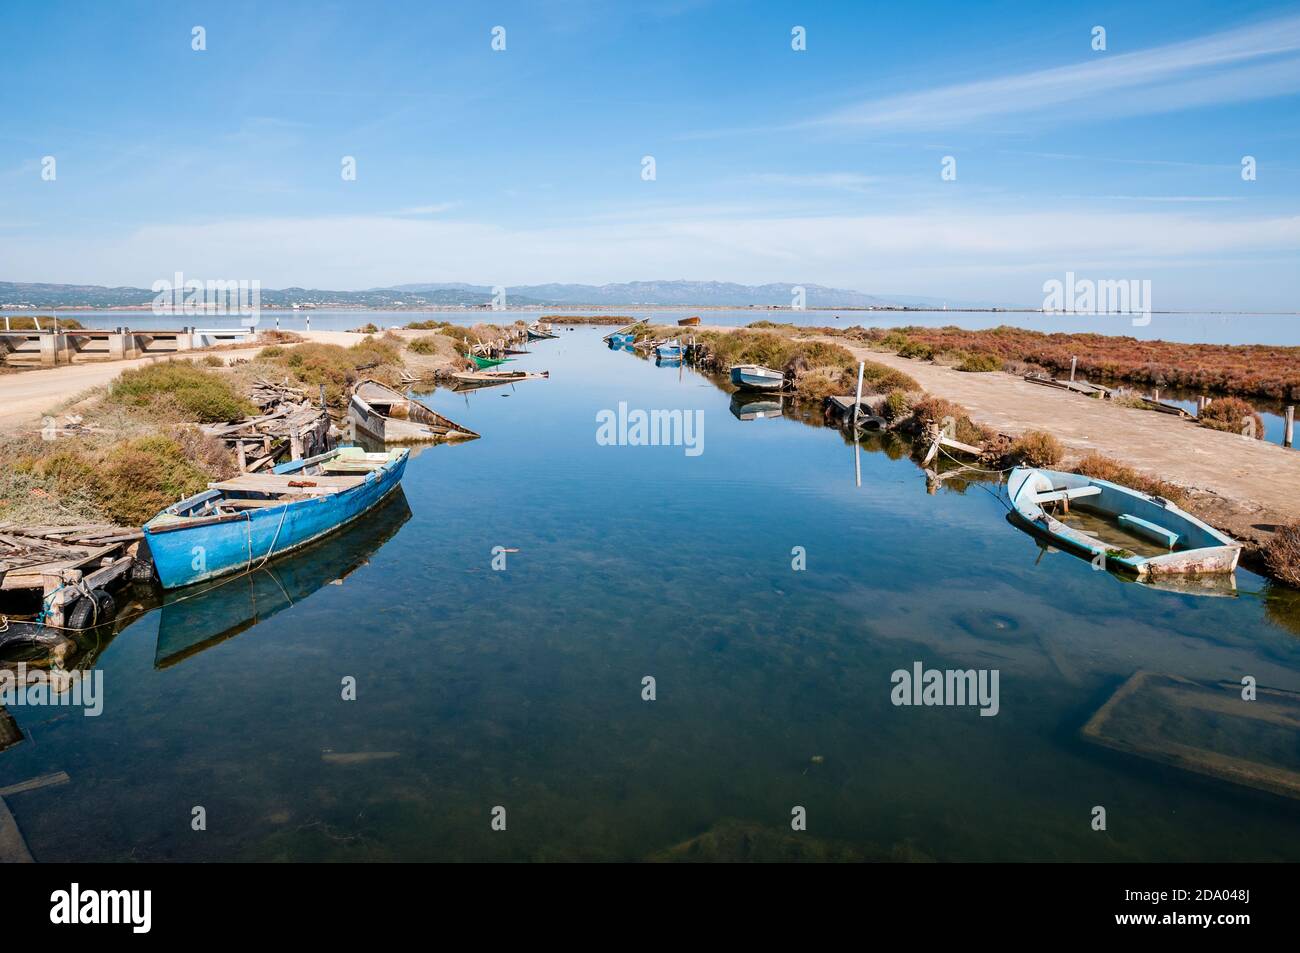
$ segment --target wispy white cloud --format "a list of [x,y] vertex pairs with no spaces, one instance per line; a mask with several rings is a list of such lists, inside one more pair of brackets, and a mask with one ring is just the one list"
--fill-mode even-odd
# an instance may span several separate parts
[[819,173],[757,173],[750,176],[749,181],[761,184],[803,189],[827,189],[857,192],[869,192],[868,187],[879,181],[878,177],[846,172],[823,172]]
[[1245,26],[1200,38],[1123,54],[1099,52],[1080,63],[870,100],[821,116],[801,125],[830,127],[928,129],[963,125],[1003,116],[1041,113],[1060,108],[1063,118],[1077,119],[1080,109],[1093,109],[1111,115],[1136,115],[1271,97],[1300,91],[1300,17],[1288,17]]
[[393,214],[400,216],[425,216],[443,213],[459,206],[460,202],[444,202],[433,204],[412,206],[400,209]]
[[[666,218],[632,214],[620,221],[563,223],[548,227],[519,227],[432,218],[385,216],[336,216],[226,220],[194,225],[159,225],[72,239],[0,233],[0,255],[7,279],[141,285],[174,272],[256,278],[266,287],[305,286],[363,289],[419,280],[458,280],[507,285],[556,281],[606,282],[656,275],[762,283],[791,276],[833,286],[929,294],[994,294],[1001,300],[1022,300],[1048,276],[1070,270],[1143,278],[1156,266],[1186,274],[1188,261],[1212,259],[1220,268],[1193,270],[1225,307],[1258,290],[1223,280],[1224,270],[1300,252],[1300,215],[1214,217],[1170,210],[1116,213],[1083,208],[1026,212],[928,210],[896,215],[835,215]],[[1295,288],[1272,287],[1266,301],[1284,300]]]

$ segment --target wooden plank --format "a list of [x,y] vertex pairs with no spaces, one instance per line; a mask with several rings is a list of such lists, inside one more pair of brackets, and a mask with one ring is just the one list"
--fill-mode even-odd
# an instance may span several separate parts
[[983,451],[982,449],[953,439],[941,436],[938,441],[942,446],[976,456],[980,455]]
[[103,568],[84,576],[82,581],[88,587],[92,589],[101,587],[127,572],[131,567],[134,561],[133,557],[125,556]]
[[70,782],[70,776],[65,771],[58,771],[11,785],[0,789],[0,797],[5,797],[46,787]]

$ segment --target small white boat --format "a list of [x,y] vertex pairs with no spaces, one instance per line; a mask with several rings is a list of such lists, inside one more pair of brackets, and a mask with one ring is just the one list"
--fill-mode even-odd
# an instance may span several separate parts
[[764,391],[773,391],[782,389],[784,381],[784,373],[759,365],[746,364],[733,366],[730,370],[730,377],[733,384],[739,388],[747,390]]
[[[1015,468],[1009,476],[1008,491],[1015,515],[1031,532],[1045,536],[1061,548],[1146,579],[1163,575],[1233,573],[1243,546],[1167,500],[1100,479],[1047,469]],[[1046,512],[1048,506],[1065,515],[1073,508],[1088,516],[1100,517],[1102,527],[1117,530],[1112,541],[1081,531]],[[1141,555],[1132,546],[1156,550],[1155,554]],[[1124,533],[1134,541],[1126,546],[1119,537]]]

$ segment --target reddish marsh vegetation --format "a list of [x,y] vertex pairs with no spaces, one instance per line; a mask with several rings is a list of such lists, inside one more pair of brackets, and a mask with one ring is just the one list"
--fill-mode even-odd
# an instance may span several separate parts
[[967,330],[955,327],[907,327],[892,329],[853,329],[837,332],[910,357],[929,358],[942,355],[988,356],[1010,365],[1033,364],[1056,373],[1069,373],[1072,358],[1078,358],[1078,373],[1091,379],[1106,379],[1166,387],[1286,400],[1300,399],[1300,348],[1265,345],[1189,344],[1093,334],[1050,334],[1004,326],[987,330]]

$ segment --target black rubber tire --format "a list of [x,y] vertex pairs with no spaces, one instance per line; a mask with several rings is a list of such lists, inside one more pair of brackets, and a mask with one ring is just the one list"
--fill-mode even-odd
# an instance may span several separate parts
[[101,589],[96,589],[91,592],[92,599],[84,596],[75,603],[72,609],[65,618],[65,627],[69,629],[81,630],[109,622],[113,619],[116,607],[112,595]]
[[133,563],[130,572],[130,580],[134,582],[148,583],[153,581],[155,577],[155,567],[151,560],[141,558],[137,558]]

